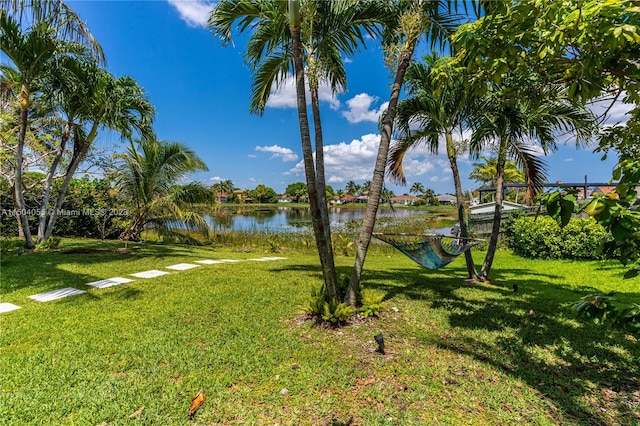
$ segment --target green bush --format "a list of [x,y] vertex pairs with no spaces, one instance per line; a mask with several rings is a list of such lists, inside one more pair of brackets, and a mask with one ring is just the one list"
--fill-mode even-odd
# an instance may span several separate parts
[[384,307],[383,301],[386,295],[370,290],[364,290],[362,296],[362,306],[358,309],[364,317],[378,317],[380,312]]
[[334,325],[338,325],[343,324],[352,316],[354,312],[352,308],[344,303],[337,300],[338,299],[334,299],[329,302],[325,302],[323,308],[322,319],[329,322]]
[[549,217],[521,217],[513,221],[509,234],[509,246],[520,256],[532,258],[555,259],[598,259],[602,258],[601,252],[603,243],[607,237],[607,233],[604,228],[591,218],[573,218],[564,228],[560,228],[556,221]]

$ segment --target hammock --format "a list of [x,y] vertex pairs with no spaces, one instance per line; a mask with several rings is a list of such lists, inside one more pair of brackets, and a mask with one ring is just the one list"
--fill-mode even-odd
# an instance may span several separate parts
[[483,241],[478,239],[454,237],[435,234],[391,234],[373,233],[374,237],[391,245],[400,251],[415,262],[427,269],[438,269],[450,263],[458,256],[468,250],[475,245]]

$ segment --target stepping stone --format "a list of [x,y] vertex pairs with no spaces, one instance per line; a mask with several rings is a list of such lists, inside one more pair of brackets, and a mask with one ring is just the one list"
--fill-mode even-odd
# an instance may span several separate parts
[[0,302],[0,313],[10,312],[19,309],[23,308],[22,307],[15,305],[11,303],[6,302],[2,302],[1,304]]
[[264,257],[260,258],[255,258],[249,259],[247,260],[254,261],[269,261],[280,260],[284,260],[287,258],[281,257]]
[[194,262],[207,265],[224,263],[226,262],[219,260],[204,259],[206,260],[199,260]]
[[198,267],[199,265],[192,264],[186,263],[182,263],[174,265],[168,266],[167,265],[166,269],[179,270],[179,271],[186,270]]
[[85,291],[69,287],[70,288],[65,288],[51,291],[30,296],[28,298],[41,302],[46,302],[55,300],[63,298],[74,295],[85,293]]
[[125,283],[133,282],[134,280],[126,278],[116,277],[114,278],[106,279],[98,281],[87,283],[88,286],[96,287],[101,289]]
[[156,270],[148,270],[150,271],[146,271],[138,273],[131,274],[129,275],[134,276],[140,278],[153,278],[164,275],[169,274],[168,272]]

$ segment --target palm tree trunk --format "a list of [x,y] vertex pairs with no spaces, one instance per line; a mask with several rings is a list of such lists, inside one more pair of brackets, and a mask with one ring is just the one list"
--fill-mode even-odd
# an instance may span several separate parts
[[311,217],[325,285],[325,299],[330,300],[340,298],[340,290],[337,284],[335,269],[333,265],[333,258],[329,256],[328,243],[323,225],[319,203],[318,191],[308,119],[305,93],[304,66],[302,58],[301,33],[297,1],[289,0],[290,27],[295,70],[298,114],[301,137],[303,158],[305,169],[305,175],[308,187]]
[[50,194],[54,176],[60,162],[70,135],[71,127],[70,123],[67,123],[65,127],[65,131],[62,137],[60,146],[57,151],[47,174],[42,196],[41,201],[38,222],[38,226],[37,243],[42,243],[45,239],[45,235],[47,219],[47,211],[49,206]]
[[[450,132],[445,134],[447,153],[452,171],[456,196],[458,219],[460,226],[460,236],[463,238],[469,238],[467,215],[467,211],[461,185],[459,170],[457,164],[457,157],[454,145],[453,144],[453,136]],[[474,261],[470,250],[466,250],[464,254],[468,273],[468,280],[474,281],[478,280],[479,277],[475,267]]]
[[21,110],[20,108],[21,119],[20,130],[16,148],[15,159],[16,168],[15,173],[14,192],[15,196],[14,198],[16,206],[18,210],[17,214],[24,234],[25,242],[25,248],[30,250],[36,248],[32,236],[26,211],[26,205],[23,192],[23,172],[22,174],[24,149],[26,135],[26,131],[28,124],[28,99],[29,95],[27,87],[23,87],[21,94]]
[[[324,230],[325,238],[327,242],[327,255],[328,269],[335,272],[335,267],[331,233],[328,209],[328,205],[326,197],[326,189],[323,146],[323,135],[320,115],[318,89],[317,84],[310,88],[311,98],[312,112],[314,123],[314,131],[315,143],[316,161],[315,166],[318,200],[321,216],[321,222]],[[337,277],[335,277],[336,285],[339,289],[337,282]]]
[[410,64],[417,41],[417,39],[409,43],[407,49],[401,52],[395,77],[392,87],[389,103],[381,132],[381,137],[368,199],[367,208],[359,238],[355,262],[345,300],[351,307],[356,307],[363,267],[373,231],[384,181],[384,176],[387,164],[389,147],[392,138],[393,128],[396,113],[396,109],[407,68]]
[[74,153],[65,173],[64,180],[60,189],[54,206],[49,217],[49,220],[43,236],[43,241],[46,241],[52,234],[58,216],[58,212],[61,208],[67,193],[72,178],[79,165],[85,157],[91,145],[97,134],[98,125],[98,121],[95,121],[89,134],[86,140],[82,143],[80,147],[76,149],[77,145],[81,142],[77,139],[74,143]]
[[485,281],[489,281],[489,276],[497,247],[500,231],[503,199],[504,179],[504,172],[506,160],[506,150],[507,144],[501,140],[496,167],[495,200],[496,206],[495,206],[491,237],[489,243],[486,256],[480,273],[480,278]]

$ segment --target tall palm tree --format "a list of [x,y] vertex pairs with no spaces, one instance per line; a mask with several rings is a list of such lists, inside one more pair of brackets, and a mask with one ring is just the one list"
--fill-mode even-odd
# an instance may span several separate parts
[[[321,83],[327,81],[335,92],[343,90],[346,85],[346,75],[341,56],[354,54],[357,47],[364,44],[364,31],[374,35],[376,18],[382,19],[385,15],[383,4],[379,2],[358,2],[353,0],[326,2],[304,1],[290,1],[287,10],[285,2],[264,0],[255,2],[230,0],[220,3],[213,12],[210,23],[216,33],[226,41],[230,40],[233,25],[236,21],[241,32],[252,27],[253,33],[249,41],[246,54],[255,76],[252,91],[251,112],[262,114],[273,88],[279,86],[290,74],[295,73],[303,156],[312,216],[318,215],[318,220],[314,220],[314,230],[327,291],[327,298],[338,298],[340,293],[335,274],[325,188],[324,153],[318,91]],[[316,158],[314,163],[306,111],[305,74],[310,90],[314,129]]]
[[126,152],[117,157],[119,172],[117,187],[131,204],[129,215],[129,224],[119,238],[126,240],[139,240],[143,231],[153,232],[165,239],[193,242],[193,238],[183,232],[186,230],[199,232],[207,236],[211,233],[210,225],[193,207],[199,204],[213,204],[212,191],[197,182],[182,186],[176,184],[188,174],[202,170],[208,170],[203,160],[193,151],[180,143],[174,142],[159,141],[154,138],[143,138],[137,142],[137,146],[131,145]]
[[457,23],[457,18],[450,13],[454,2],[441,0],[433,1],[424,0],[406,1],[399,0],[390,2],[389,19],[386,24],[383,40],[386,46],[387,59],[395,74],[391,89],[388,107],[382,123],[380,142],[373,174],[371,189],[361,231],[359,236],[355,262],[345,300],[352,306],[356,306],[358,297],[361,276],[367,251],[370,243],[384,182],[384,177],[396,113],[396,109],[407,69],[411,63],[417,44],[423,36],[434,46],[439,43],[443,43],[446,37],[451,34]]
[[523,96],[526,90],[526,84],[517,75],[506,79],[501,86],[494,85],[492,90],[484,97],[480,109],[481,113],[475,117],[474,132],[471,141],[471,151],[477,154],[486,146],[493,146],[497,154],[495,186],[496,190],[493,226],[487,252],[479,276],[480,280],[488,280],[494,257],[500,229],[506,163],[509,157],[513,158],[517,163],[523,166],[529,187],[536,187],[535,173],[530,170],[532,162],[525,157],[537,157],[533,153],[532,143],[537,143],[545,154],[556,148],[555,132],[560,131],[573,133],[576,138],[576,145],[586,143],[594,132],[595,116],[582,105],[570,101],[565,88],[554,86],[544,88]]
[[[407,79],[410,97],[400,102],[398,106],[397,120],[400,137],[391,150],[389,162],[389,173],[392,179],[402,184],[406,183],[403,167],[403,160],[408,151],[420,144],[424,144],[434,153],[438,152],[440,140],[444,139],[446,152],[452,171],[456,197],[458,217],[462,237],[468,237],[467,208],[463,194],[457,158],[465,145],[454,143],[454,134],[468,127],[470,118],[476,112],[477,99],[465,88],[462,76],[453,74],[448,78],[446,86],[437,85],[432,69],[442,63],[445,70],[449,58],[439,58],[434,54],[425,57],[425,63],[412,63],[407,72]],[[475,279],[476,275],[475,265],[471,253],[467,250],[465,257],[469,279]]]
[[351,180],[349,181],[348,181],[345,187],[345,193],[351,195],[355,195],[359,192],[360,188],[360,187],[355,181]]
[[[3,72],[3,75],[10,75],[16,80],[11,83],[20,87],[19,103],[20,107],[19,129],[15,151],[15,161],[14,198],[18,211],[25,211],[22,173],[26,135],[29,127],[29,114],[33,104],[35,95],[40,91],[43,85],[43,81],[49,74],[51,69],[62,63],[65,57],[75,57],[90,60],[91,56],[89,52],[77,43],[63,41],[57,38],[54,29],[44,22],[36,23],[26,31],[22,30],[16,20],[3,13],[0,16],[0,49],[10,59],[13,66],[6,64],[0,65],[3,69],[14,68],[12,72]],[[19,214],[24,233],[26,249],[31,249],[35,247],[26,214]]]

